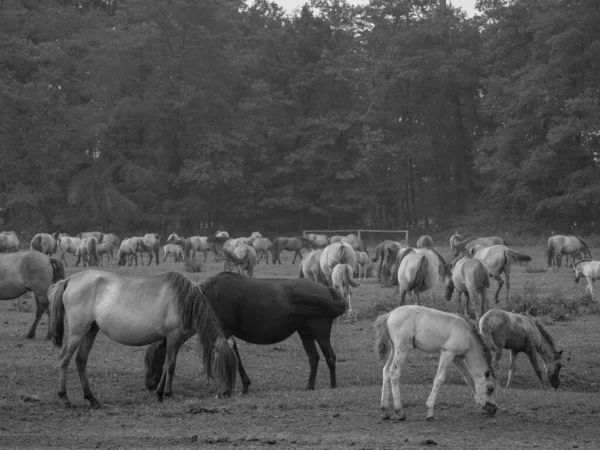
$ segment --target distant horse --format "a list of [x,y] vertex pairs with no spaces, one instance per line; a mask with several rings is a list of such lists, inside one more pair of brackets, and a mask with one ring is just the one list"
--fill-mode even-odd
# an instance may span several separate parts
[[216,237],[223,238],[229,238],[230,236],[228,232],[224,231],[217,231],[215,234]]
[[103,241],[104,235],[102,232],[96,231],[92,231],[90,232],[82,232],[77,235],[78,238],[83,239],[87,237],[92,237],[92,236],[96,238],[98,243],[102,243]]
[[[487,270],[480,260],[464,256],[462,257],[457,257],[452,263],[445,276],[446,290],[446,300],[450,301],[455,287],[458,292],[458,312],[468,318],[468,305],[472,301],[478,321],[483,316],[487,308],[486,299],[487,290],[490,286],[489,275]],[[477,300],[479,303],[479,314],[476,306]],[[462,300],[463,294],[465,296],[464,307]]]
[[142,346],[166,339],[167,356],[156,392],[159,401],[172,393],[172,383],[178,351],[185,340],[189,329],[198,334],[205,373],[219,382],[219,394],[230,395],[235,386],[237,359],[204,292],[184,276],[178,273],[170,272],[155,276],[122,276],[114,273],[88,269],[50,286],[49,293],[52,298],[51,330],[55,346],[62,346],[65,329],[64,320],[65,313],[69,322],[68,340],[62,351],[59,396],[65,406],[70,406],[66,390],[66,378],[69,364],[74,352],[78,350],[76,359],[78,371],[85,398],[93,408],[99,408],[100,404],[91,391],[86,371],[87,360],[99,329],[111,340],[128,346]]
[[332,280],[332,287],[339,292],[341,296],[347,300],[348,304],[348,313],[352,312],[352,308],[351,304],[352,298],[352,294],[351,287],[358,287],[360,284],[354,281],[353,276],[354,269],[348,264],[337,264],[333,269],[331,276]]
[[37,233],[33,238],[30,243],[30,250],[35,250],[45,254],[51,257],[57,250],[57,242],[52,235],[45,233]]
[[377,245],[375,250],[375,254],[371,261],[374,263],[380,261],[378,272],[378,279],[381,284],[383,281],[390,278],[391,269],[397,258],[398,252],[403,248],[408,248],[404,244],[396,241],[386,240]]
[[315,282],[327,285],[327,280],[325,276],[321,270],[320,263],[320,257],[323,249],[314,249],[316,250],[311,250],[304,254],[300,266],[299,277],[308,279]]
[[[405,304],[407,293],[411,292],[417,305],[420,305],[420,293],[434,289],[444,275],[448,272],[447,265],[444,259],[438,252],[433,249],[427,248],[407,248],[400,251],[392,269],[392,277],[391,282],[392,286],[397,285],[400,296],[400,305]],[[433,293],[431,290],[431,301],[435,304]]]
[[139,265],[138,264],[138,252],[142,251],[141,245],[138,238],[125,238],[121,243],[119,249],[117,253],[117,262],[119,266],[124,266],[127,262],[130,267],[135,259],[135,266]]
[[224,247],[222,249],[223,259],[228,263],[236,265],[238,273],[247,275],[249,277],[253,277],[253,272],[257,259],[257,255],[255,249],[251,246],[244,244],[236,246],[231,252]]
[[103,261],[103,256],[106,255],[109,262],[114,260],[114,246],[112,242],[108,241],[104,241],[103,243],[97,245],[97,254],[99,259],[102,264]]
[[369,267],[371,263],[370,257],[366,252],[356,251],[357,264],[358,272],[358,277],[366,280]]
[[356,267],[356,253],[352,246],[348,243],[342,241],[328,245],[323,251],[320,256],[320,265],[321,271],[325,277],[329,286],[332,286],[332,274],[334,267],[338,264],[347,264],[351,266],[353,273]]
[[346,242],[350,244],[354,249],[355,251],[359,251],[367,253],[367,249],[366,245],[363,240],[358,237],[357,235],[353,234],[348,234],[348,235],[344,237],[339,241],[342,242]]
[[106,233],[108,234],[103,234],[103,237],[101,241],[98,242],[105,243],[110,242],[113,246],[114,248],[118,248],[120,244],[120,240],[118,236],[116,234],[112,233]]
[[544,381],[536,356],[536,352],[542,358],[551,386],[556,389],[560,386],[560,371],[562,366],[561,359],[563,351],[557,351],[554,340],[542,324],[528,316],[509,312],[497,309],[491,309],[479,320],[479,329],[485,342],[492,351],[494,358],[494,368],[498,367],[503,348],[510,350],[510,366],[506,388],[509,387],[516,368],[516,360],[519,352],[524,352],[528,357],[543,389]]
[[416,246],[416,248],[432,248],[433,246],[433,239],[428,235],[422,235],[418,240]]
[[[142,247],[149,255],[149,260],[148,265],[150,265],[154,256],[157,267],[159,263],[160,236],[156,233],[146,233],[143,237],[137,239],[141,239]],[[142,264],[143,266],[143,258],[141,255]]]
[[262,234],[260,232],[256,231],[255,231],[251,233],[250,238],[254,239],[255,238],[262,238]]
[[440,358],[431,393],[427,401],[427,420],[433,420],[435,401],[439,390],[446,377],[449,364],[453,363],[463,376],[484,413],[491,417],[497,410],[495,387],[496,382],[493,370],[490,352],[475,327],[471,327],[465,319],[456,315],[429,308],[413,305],[399,306],[391,312],[378,317],[374,324],[376,343],[376,350],[382,362],[387,358],[383,373],[381,404],[384,420],[389,419],[392,413],[391,407],[398,416],[398,420],[405,420],[406,416],[402,406],[399,379],[410,348],[416,348],[429,353],[440,351]]
[[81,242],[79,246],[76,254],[77,258],[75,265],[77,267],[83,259],[83,266],[99,266],[98,247],[98,240],[91,234],[86,237],[82,238]]
[[17,252],[19,249],[20,242],[15,232],[13,231],[2,231],[0,234],[0,248],[2,252]]
[[[192,259],[195,259],[195,254],[198,252],[202,252],[204,255],[204,262],[206,262],[209,250],[213,249],[213,244],[209,243],[207,236],[193,236],[188,238],[190,245],[190,255]],[[183,249],[185,248],[186,238],[180,237],[177,233],[173,233],[168,237],[167,242],[168,244],[172,244],[179,245]]]
[[273,240],[273,244],[271,248],[272,262],[275,265],[278,261],[281,265],[280,254],[283,250],[295,252],[292,264],[295,264],[296,257],[300,257],[302,260],[302,255],[299,251],[304,248],[308,249],[312,249],[312,242],[304,237],[293,237],[289,238],[285,237],[280,237]]
[[595,280],[600,279],[600,261],[582,260],[575,263],[573,269],[574,275],[574,279],[575,283],[578,283],[581,276],[585,277],[587,281],[587,285],[585,291],[591,295],[594,298],[593,284]]
[[494,297],[496,304],[499,300],[499,293],[504,283],[500,275],[504,273],[506,280],[507,301],[510,301],[510,277],[511,267],[513,263],[524,265],[531,261],[531,257],[527,255],[517,252],[503,245],[495,245],[488,247],[477,246],[471,249],[470,256],[478,259],[482,261],[486,267],[489,273],[498,283],[498,287]]
[[330,244],[328,236],[324,234],[320,234],[308,233],[306,236],[307,240],[308,239],[312,242],[315,249],[327,247],[326,246]]
[[506,241],[502,238],[497,236],[487,237],[479,237],[473,236],[465,239],[463,236],[458,235],[458,232],[450,238],[450,246],[454,257],[458,256],[462,252],[468,252],[467,245],[476,246],[476,245],[483,246],[503,245],[507,245]]
[[264,257],[267,264],[269,264],[268,255],[272,247],[273,243],[270,239],[261,237],[259,238],[251,238],[250,239],[252,247],[254,248],[258,256],[257,263]]
[[175,262],[182,262],[184,257],[184,251],[180,245],[172,244],[166,244],[163,248],[163,262],[165,262],[168,256],[172,256]]
[[591,252],[586,242],[581,237],[573,236],[554,235],[548,239],[546,251],[547,264],[549,269],[556,267],[557,270],[561,265],[563,253],[567,255],[566,267],[569,267],[569,255],[572,255],[572,261],[577,254],[582,253],[589,259],[592,259]]
[[49,313],[49,302],[47,294],[47,289],[52,283],[64,278],[64,268],[58,259],[43,254],[37,251],[27,251],[23,252],[0,255],[0,300],[11,300],[32,291],[36,304],[36,317],[26,337],[30,339],[35,337],[36,329],[44,312]]
[[[227,338],[238,338],[249,343],[261,345],[273,345],[286,339],[298,332],[309,361],[310,371],[307,386],[307,390],[314,390],[319,357],[315,341],[319,346],[324,356],[330,372],[331,389],[337,387],[336,374],[336,358],[330,341],[331,331],[334,319],[345,313],[347,308],[346,302],[334,289],[303,279],[262,279],[245,277],[234,273],[223,272],[207,280],[200,287],[216,314]],[[156,342],[146,350],[146,387],[153,390],[159,378],[165,352],[164,346]],[[233,347],[237,355],[240,376],[243,384],[243,393],[247,393],[251,383],[245,371],[235,341]]]
[[76,257],[78,249],[81,244],[81,239],[76,237],[72,237],[67,235],[63,233],[56,233],[55,237],[57,242],[57,246],[60,251],[60,259],[67,268],[68,266],[65,255],[66,253],[70,253]]
[[329,240],[329,244],[340,242],[342,241],[342,239],[346,236],[337,235],[333,235]]

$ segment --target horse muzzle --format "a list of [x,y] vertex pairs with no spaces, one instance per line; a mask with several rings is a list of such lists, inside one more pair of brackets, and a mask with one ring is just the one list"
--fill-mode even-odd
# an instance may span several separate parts
[[557,377],[550,377],[549,379],[551,387],[555,389],[558,389],[560,385],[560,379]]
[[494,404],[489,402],[486,402],[485,406],[483,406],[482,410],[484,415],[488,417],[494,417],[494,416],[497,411],[497,405]]

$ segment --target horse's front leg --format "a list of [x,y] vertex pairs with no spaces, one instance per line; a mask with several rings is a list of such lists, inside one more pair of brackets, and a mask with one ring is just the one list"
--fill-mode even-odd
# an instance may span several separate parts
[[500,274],[493,274],[492,277],[497,281],[498,285],[497,289],[495,293],[495,302],[498,303],[499,301],[499,294],[504,282],[501,277]]
[[586,277],[587,283],[586,292],[590,292],[589,293],[594,299],[593,284],[594,281],[590,276]]
[[538,378],[540,385],[540,389],[544,389],[545,385],[542,371],[540,367],[537,359],[536,352],[533,348],[529,348],[526,352],[527,355],[533,368],[535,373]]
[[448,366],[454,359],[454,354],[448,351],[441,351],[440,358],[436,375],[434,379],[433,386],[432,390],[426,404],[427,408],[427,414],[426,419],[429,421],[434,419],[434,407],[436,398],[439,390],[441,386],[445,380]]
[[309,359],[310,371],[309,377],[306,389],[309,390],[315,390],[315,381],[320,357],[318,351],[316,347],[315,340],[313,336],[309,334],[300,334],[299,332],[301,338],[304,349]]
[[[400,422],[406,420],[406,415],[402,407],[400,388],[400,379],[402,368],[407,357],[409,349],[409,347],[400,345],[396,347],[392,350],[393,358],[391,365],[389,368],[389,377],[393,399],[394,411],[397,415]],[[383,388],[382,390],[382,411],[383,407]],[[386,419],[385,412],[384,410],[384,419]]]
[[518,355],[518,351],[513,350],[512,349],[510,353],[509,366],[508,378],[507,381],[506,388],[509,388],[515,371],[516,371],[516,362]]
[[89,401],[91,407],[94,409],[100,408],[100,404],[93,394],[89,385],[89,381],[86,370],[88,357],[99,329],[98,325],[94,322],[90,329],[81,341],[75,360],[85,399]]

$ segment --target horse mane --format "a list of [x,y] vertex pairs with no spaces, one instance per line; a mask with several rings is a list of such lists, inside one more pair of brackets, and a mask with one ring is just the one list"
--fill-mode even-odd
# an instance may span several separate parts
[[532,317],[531,318],[539,331],[543,339],[547,341],[555,355],[557,354],[556,345],[554,340],[545,327],[536,319]]
[[479,330],[478,325],[475,321],[468,320],[468,323],[471,329],[472,333],[481,345],[483,350],[484,356],[489,368],[492,372],[494,374],[493,366],[493,362],[492,351],[485,341]]

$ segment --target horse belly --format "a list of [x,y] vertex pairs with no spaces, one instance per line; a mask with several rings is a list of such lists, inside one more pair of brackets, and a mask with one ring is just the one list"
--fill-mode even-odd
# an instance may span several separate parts
[[0,282],[0,300],[11,300],[16,298],[26,293],[28,291],[22,283],[16,283],[13,281],[9,281],[5,280]]

